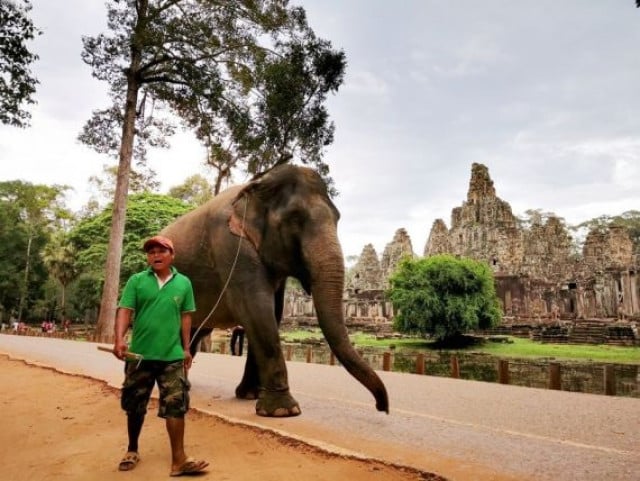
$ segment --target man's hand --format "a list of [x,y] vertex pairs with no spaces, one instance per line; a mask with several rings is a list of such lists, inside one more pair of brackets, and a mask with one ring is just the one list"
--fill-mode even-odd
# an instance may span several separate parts
[[127,345],[124,341],[120,340],[116,340],[116,341],[114,345],[113,352],[116,357],[121,360],[125,360],[126,354],[128,350],[128,346]]
[[191,354],[189,349],[185,349],[184,352],[184,366],[186,370],[188,370],[192,367],[193,358]]

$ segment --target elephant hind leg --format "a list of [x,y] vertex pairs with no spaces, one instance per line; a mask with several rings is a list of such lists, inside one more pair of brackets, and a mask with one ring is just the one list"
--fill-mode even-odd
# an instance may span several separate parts
[[259,416],[270,417],[293,417],[301,414],[301,410],[297,401],[291,395],[288,389],[284,390],[271,390],[261,389],[258,398],[256,405],[256,412]]
[[259,390],[260,386],[259,375],[255,357],[252,353],[250,346],[247,351],[247,357],[243,376],[241,382],[236,388],[235,392],[236,398],[241,399],[254,400],[258,398]]

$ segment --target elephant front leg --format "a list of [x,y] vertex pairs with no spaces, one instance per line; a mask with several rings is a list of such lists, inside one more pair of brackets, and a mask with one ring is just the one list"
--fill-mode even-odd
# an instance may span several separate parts
[[278,390],[274,389],[261,388],[256,405],[256,413],[261,416],[270,417],[290,417],[300,415],[301,411],[298,403],[291,395],[288,388],[282,388]]
[[[261,336],[255,343],[251,343],[250,351],[259,352],[253,359],[255,363],[253,367],[257,370],[260,383],[258,398],[256,404],[256,413],[261,416],[270,417],[289,417],[301,414],[300,406],[290,393],[288,383],[288,378],[285,363],[276,329],[274,336]],[[245,377],[250,379],[249,375],[245,369]],[[251,367],[248,359],[246,369]]]

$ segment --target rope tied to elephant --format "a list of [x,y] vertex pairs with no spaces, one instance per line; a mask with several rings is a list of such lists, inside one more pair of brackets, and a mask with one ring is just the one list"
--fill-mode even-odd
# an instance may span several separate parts
[[[243,237],[239,236],[238,245],[235,256],[226,281],[220,293],[216,302],[208,314],[199,325],[192,337],[189,345],[190,349],[198,334],[206,322],[208,321],[215,311],[220,303],[225,292],[229,284],[239,256]],[[247,195],[245,193],[245,204],[242,218],[241,227],[243,230],[244,227],[249,200]]]

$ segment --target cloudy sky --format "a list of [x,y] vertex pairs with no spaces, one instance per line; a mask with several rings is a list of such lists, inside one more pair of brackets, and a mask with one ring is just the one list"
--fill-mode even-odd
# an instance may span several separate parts
[[[325,158],[341,194],[335,201],[341,212],[340,235],[345,255],[359,255],[366,243],[372,243],[379,255],[399,227],[408,230],[415,252],[421,255],[434,219],[441,218],[450,226],[450,210],[465,201],[473,161],[488,165],[498,196],[510,203],[516,216],[531,208],[555,213],[573,224],[604,214],[614,215],[640,207],[640,13],[633,0],[446,0],[300,0],[316,33],[347,53],[348,65],[345,84],[329,103],[330,114],[336,125],[335,142],[327,150]],[[78,209],[88,197],[87,178],[101,173],[103,164],[110,161],[76,142],[77,135],[92,110],[107,106],[106,86],[91,77],[90,69],[80,61],[81,36],[105,31],[105,9],[102,0],[34,0],[33,20],[45,32],[33,45],[40,58],[34,69],[40,81],[31,129],[23,130],[0,126],[0,180],[22,179],[36,183],[73,185],[68,203]],[[172,150],[150,153],[150,166],[157,172],[164,191],[195,173],[208,174],[202,162],[204,152],[187,132],[172,140]]]

